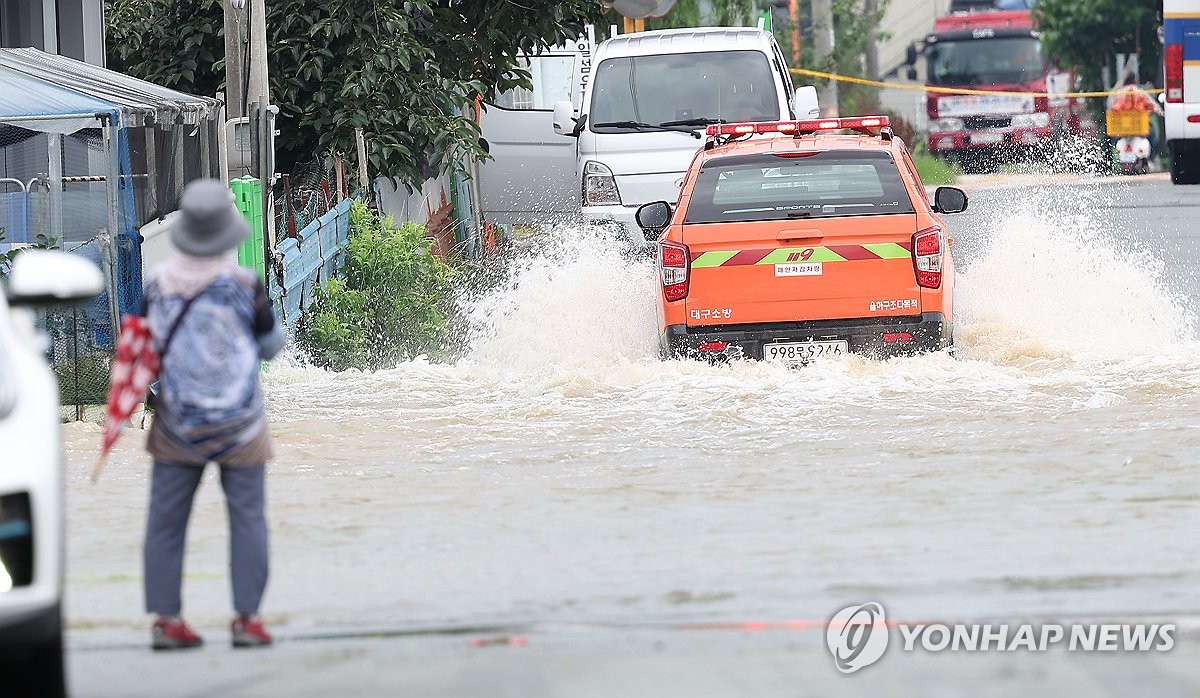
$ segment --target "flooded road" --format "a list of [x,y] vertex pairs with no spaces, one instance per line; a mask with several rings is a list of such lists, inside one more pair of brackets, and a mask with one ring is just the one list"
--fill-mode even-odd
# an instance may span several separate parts
[[[948,217],[958,262],[956,357],[944,354],[877,362],[848,356],[795,371],[752,362],[724,366],[658,361],[654,333],[655,281],[650,263],[632,263],[586,231],[567,232],[514,265],[505,285],[467,303],[473,327],[464,357],[449,366],[420,360],[369,375],[274,365],[264,381],[279,456],[268,481],[274,565],[263,613],[283,635],[336,628],[427,627],[493,623],[626,623],[822,619],[848,604],[877,599],[898,619],[1200,613],[1200,550],[1190,535],[1200,524],[1200,346],[1197,324],[1200,191],[1151,182],[976,191],[967,214]],[[68,621],[77,638],[147,627],[141,611],[140,550],[148,471],[138,432],[128,433],[99,485],[87,484],[99,428],[68,424]],[[203,629],[229,622],[225,527],[219,489],[211,472],[192,518],[184,613]]]

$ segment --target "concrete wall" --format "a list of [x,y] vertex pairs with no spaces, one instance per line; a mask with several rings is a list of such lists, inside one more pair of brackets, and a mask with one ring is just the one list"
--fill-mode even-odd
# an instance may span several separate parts
[[[891,0],[879,29],[890,34],[889,38],[879,43],[878,51],[881,79],[887,82],[903,85],[916,85],[924,83],[924,60],[917,60],[918,80],[914,82],[906,79],[907,67],[904,63],[907,47],[913,42],[923,38],[932,31],[936,17],[948,13],[951,0]],[[901,115],[920,131],[926,131],[928,121],[925,109],[925,92],[903,89],[885,89],[880,91],[880,101],[885,111]]]
[[34,47],[50,53],[56,53],[100,66],[105,66],[103,19],[103,0],[0,0],[0,46],[7,48]]
[[[948,12],[951,0],[890,0],[884,19],[880,25],[880,30],[892,34],[887,40],[880,42],[878,53],[881,74],[886,74],[904,62],[906,47],[915,40],[922,38],[932,31],[935,18]],[[902,67],[898,72],[898,78],[903,80],[905,71]]]

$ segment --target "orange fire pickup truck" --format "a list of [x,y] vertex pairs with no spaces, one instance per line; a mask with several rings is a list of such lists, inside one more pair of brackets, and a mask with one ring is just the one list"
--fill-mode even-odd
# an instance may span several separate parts
[[690,164],[676,207],[663,200],[644,204],[636,217],[647,239],[658,244],[660,345],[665,356],[734,357],[801,365],[822,356],[853,353],[879,357],[948,348],[953,342],[953,260],[940,214],[965,211],[968,197],[959,188],[939,187],[931,203],[902,141],[892,135],[886,116],[856,118],[710,125],[707,142]]

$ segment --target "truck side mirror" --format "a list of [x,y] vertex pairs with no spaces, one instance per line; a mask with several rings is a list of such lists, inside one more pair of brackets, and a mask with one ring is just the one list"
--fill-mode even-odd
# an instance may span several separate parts
[[552,120],[554,132],[559,135],[573,136],[577,136],[576,125],[574,117],[574,108],[572,102],[567,100],[555,102],[553,109],[553,115]]
[[917,61],[918,53],[915,43],[911,43],[906,47],[905,63],[910,66],[914,65]]
[[791,100],[791,107],[796,119],[805,119],[820,118],[820,111],[817,93],[815,86],[808,85],[797,88]]
[[908,66],[906,73],[906,77],[910,80],[914,81],[918,79],[918,73],[916,67],[912,66]]
[[967,209],[968,202],[968,198],[966,194],[963,190],[953,187],[941,186],[936,189],[934,197],[934,211],[938,213],[944,213],[948,214],[959,213]]
[[652,242],[657,240],[662,231],[669,225],[672,214],[671,205],[665,201],[656,201],[644,204],[638,208],[635,215],[638,225],[642,228],[645,239]]

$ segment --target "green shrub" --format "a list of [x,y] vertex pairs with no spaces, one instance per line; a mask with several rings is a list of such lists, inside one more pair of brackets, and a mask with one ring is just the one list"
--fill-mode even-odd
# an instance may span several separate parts
[[369,370],[394,367],[397,363],[422,354],[444,358],[449,332],[455,271],[432,254],[423,226],[409,222],[397,227],[390,218],[385,218],[359,201],[351,207],[351,230],[348,250],[338,278],[327,281],[301,319],[298,334],[299,343],[315,364],[335,370],[354,368]]
[[923,148],[914,147],[910,154],[923,184],[930,186],[947,185],[954,184],[962,173],[958,165],[933,155]]

